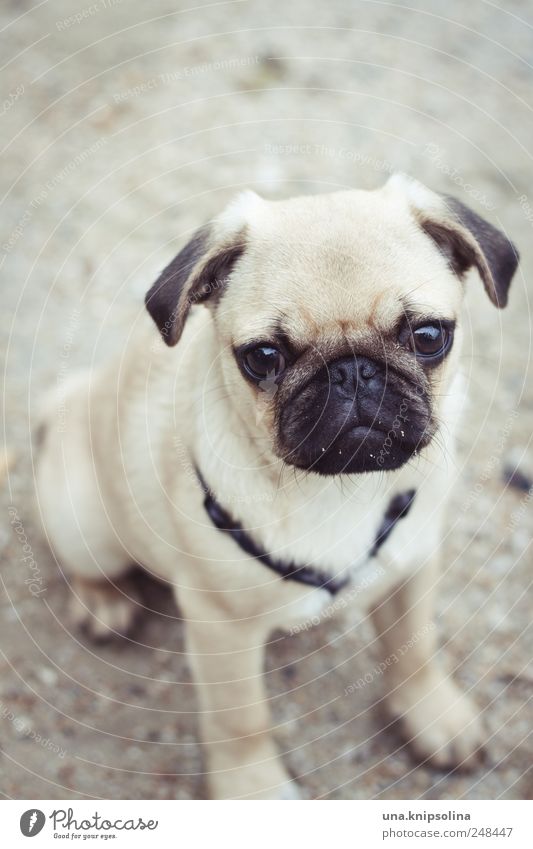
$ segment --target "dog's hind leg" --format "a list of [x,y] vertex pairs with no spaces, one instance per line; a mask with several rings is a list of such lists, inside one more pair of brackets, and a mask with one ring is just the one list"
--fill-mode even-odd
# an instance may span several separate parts
[[88,375],[81,375],[70,381],[60,397],[50,396],[45,415],[38,429],[39,446],[36,473],[37,506],[46,536],[57,563],[69,585],[68,615],[73,625],[82,627],[96,639],[129,632],[136,616],[141,608],[134,588],[125,576],[132,562],[122,542],[105,503],[100,483],[98,465],[87,422],[88,392]]
[[102,641],[117,636],[126,636],[130,634],[137,619],[142,610],[141,600],[134,583],[127,576],[112,580],[105,578],[93,581],[74,575],[70,581],[70,596],[68,610],[70,622],[82,630],[95,641]]

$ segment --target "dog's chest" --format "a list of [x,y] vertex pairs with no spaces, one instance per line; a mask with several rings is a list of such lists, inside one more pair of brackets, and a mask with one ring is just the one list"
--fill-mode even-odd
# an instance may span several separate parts
[[233,480],[233,491],[225,484],[226,498],[225,508],[236,522],[248,532],[260,549],[275,560],[298,566],[309,565],[323,570],[332,575],[340,575],[349,570],[353,574],[369,561],[391,498],[390,490],[370,479],[366,481],[341,483],[337,480],[294,483],[282,489],[263,487],[263,498],[254,499],[239,492],[238,481]]

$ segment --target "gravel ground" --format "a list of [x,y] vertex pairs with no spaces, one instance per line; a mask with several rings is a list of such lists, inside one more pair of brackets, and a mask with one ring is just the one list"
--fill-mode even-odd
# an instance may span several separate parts
[[[0,791],[10,798],[201,798],[204,793],[192,687],[183,652],[183,626],[166,589],[141,577],[148,611],[133,640],[96,647],[69,630],[64,613],[68,591],[35,523],[30,429],[40,394],[79,366],[119,347],[145,291],[189,230],[215,213],[237,189],[247,185],[272,197],[357,186],[377,187],[393,169],[407,171],[437,189],[455,194],[511,234],[524,258],[507,311],[492,310],[479,285],[467,293],[466,318],[471,331],[463,360],[472,400],[460,443],[461,479],[449,517],[437,611],[441,637],[450,664],[466,688],[474,687],[491,732],[489,764],[471,775],[445,774],[414,764],[381,710],[382,680],[345,697],[344,689],[373,666],[376,658],[368,623],[331,620],[297,637],[275,635],[267,656],[267,681],[282,750],[310,796],[336,798],[532,798],[533,776],[530,564],[533,389],[530,373],[531,333],[528,301],[532,266],[533,191],[531,166],[533,55],[527,2],[509,1],[504,11],[483,0],[400,4],[357,0],[210,3],[196,6],[164,0],[143,4],[120,0],[21,2],[2,3],[3,223],[0,249],[3,318],[0,327],[4,382],[4,441],[18,455],[3,488],[0,521],[2,592],[0,612]],[[520,470],[512,485],[505,482],[509,468]],[[19,544],[22,527],[33,558]]]

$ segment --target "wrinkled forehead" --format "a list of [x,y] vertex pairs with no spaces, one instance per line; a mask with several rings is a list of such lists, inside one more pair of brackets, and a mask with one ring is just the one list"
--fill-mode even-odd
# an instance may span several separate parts
[[453,318],[459,288],[442,257],[409,214],[376,201],[374,193],[354,192],[353,202],[347,203],[346,195],[337,201],[297,204],[275,205],[251,231],[249,244],[241,265],[239,275],[249,297],[243,298],[243,292],[238,292],[239,301],[248,300],[252,309],[241,314],[259,332],[274,321],[293,339],[303,343],[338,332],[348,336],[372,328],[380,333],[390,331],[406,312]]

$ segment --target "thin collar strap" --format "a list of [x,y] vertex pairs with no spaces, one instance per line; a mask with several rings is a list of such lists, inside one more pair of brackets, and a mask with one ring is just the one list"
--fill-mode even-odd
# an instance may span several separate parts
[[229,534],[245,553],[253,557],[275,572],[284,580],[293,580],[311,587],[323,589],[334,595],[346,586],[349,581],[349,577],[336,578],[319,569],[308,565],[298,566],[291,562],[275,559],[271,555],[260,548],[243,528],[241,524],[234,520],[226,510],[218,503],[210,489],[206,484],[198,469],[196,469],[197,476],[204,493],[204,507],[213,524],[220,530]]
[[[198,469],[195,466],[197,478],[204,493],[204,507],[214,526],[231,536],[243,551],[256,559],[279,575],[283,580],[293,580],[308,586],[324,589],[334,596],[349,583],[349,577],[336,578],[321,570],[309,565],[298,566],[291,562],[276,559],[259,547],[243,528],[219,503],[215,498],[212,491],[207,485]],[[396,495],[392,498],[384,515],[372,547],[369,552],[369,558],[375,556],[382,545],[390,535],[397,522],[407,515],[415,496],[415,490],[409,490]]]

